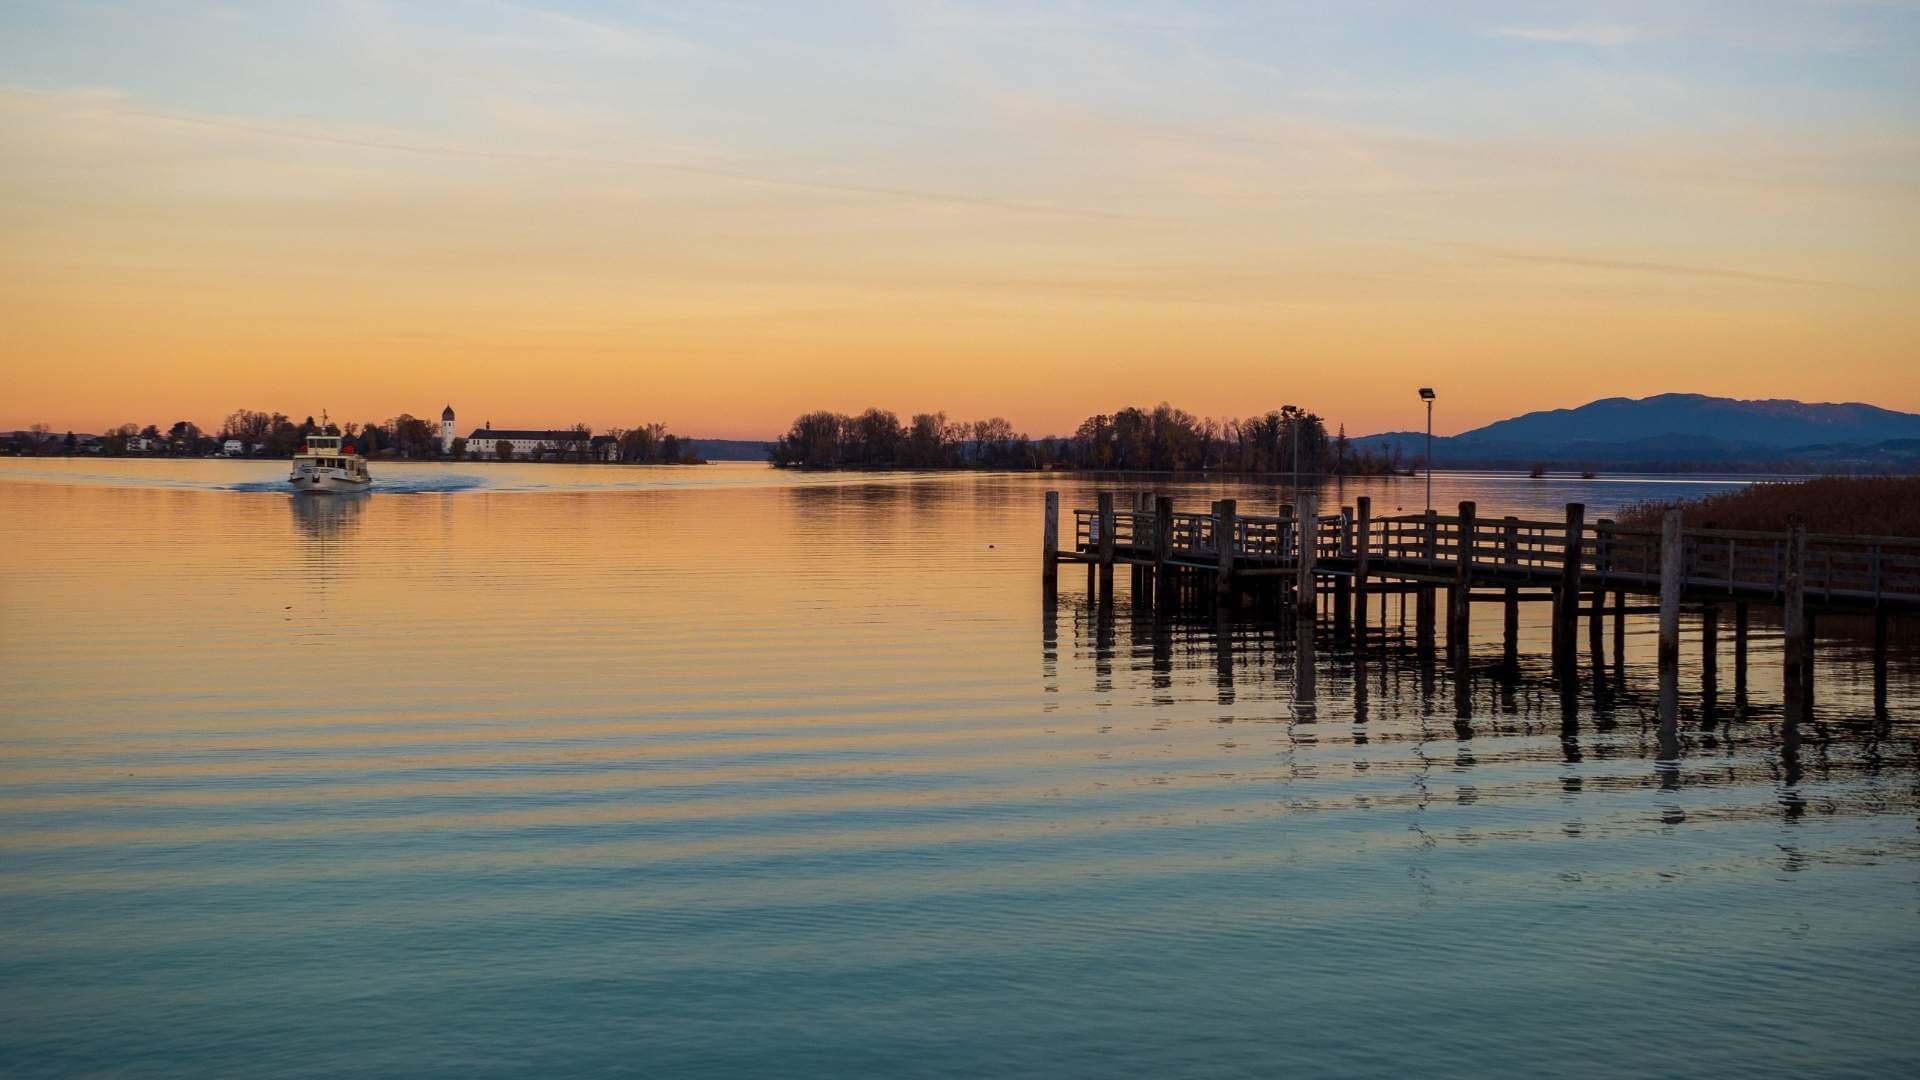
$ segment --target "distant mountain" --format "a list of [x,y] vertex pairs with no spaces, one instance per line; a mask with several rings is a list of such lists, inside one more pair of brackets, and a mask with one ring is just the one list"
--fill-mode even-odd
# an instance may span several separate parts
[[[1666,394],[1640,399],[1606,398],[1576,408],[1534,412],[1432,442],[1434,461],[1442,465],[1491,466],[1531,463],[1653,468],[1698,465],[1735,469],[1920,469],[1920,416],[1858,403],[1806,403],[1789,400],[1741,400],[1693,394]],[[1424,432],[1390,432],[1354,440],[1358,448],[1391,453],[1408,462],[1425,455]]]
[[1512,443],[1555,446],[1578,442],[1619,442],[1682,435],[1777,447],[1791,447],[1827,443],[1871,443],[1894,439],[1920,437],[1920,415],[1897,412],[1861,403],[1827,404],[1774,399],[1750,401],[1693,394],[1665,394],[1641,399],[1607,398],[1575,408],[1534,412],[1463,433],[1456,439],[1472,443]]

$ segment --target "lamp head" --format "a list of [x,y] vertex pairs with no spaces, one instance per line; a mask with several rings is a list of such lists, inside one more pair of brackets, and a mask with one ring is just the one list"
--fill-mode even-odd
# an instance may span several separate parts
[[1434,400],[1436,396],[1433,388],[1422,388],[1418,392],[1421,400],[1430,401]]

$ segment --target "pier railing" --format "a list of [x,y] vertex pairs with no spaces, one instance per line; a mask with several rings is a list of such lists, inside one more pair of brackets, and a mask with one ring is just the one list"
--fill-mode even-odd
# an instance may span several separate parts
[[[1317,570],[1332,574],[1351,573],[1355,559],[1365,556],[1374,574],[1455,577],[1463,559],[1473,579],[1491,583],[1547,583],[1565,578],[1568,550],[1577,549],[1579,589],[1656,591],[1662,578],[1662,530],[1600,520],[1595,523],[1429,513],[1370,517],[1345,509],[1315,516],[1310,527],[1290,516],[1176,512],[1168,515],[1167,560],[1211,567],[1218,564],[1223,537],[1231,544],[1233,562],[1243,568],[1297,566],[1303,540],[1310,538]],[[1691,528],[1681,531],[1681,580],[1689,593],[1756,598],[1780,598],[1797,570],[1807,599],[1840,606],[1920,606],[1920,538],[1800,534],[1797,567],[1794,533]],[[1111,513],[1114,558],[1124,563],[1154,559],[1162,522],[1152,510],[1126,509]],[[1083,560],[1098,557],[1102,524],[1099,510],[1074,509],[1074,554]]]
[[1262,600],[1293,609],[1295,619],[1317,620],[1328,596],[1336,635],[1366,622],[1370,590],[1400,593],[1403,621],[1411,597],[1420,647],[1431,650],[1438,593],[1445,588],[1448,652],[1457,677],[1466,679],[1471,657],[1471,609],[1476,601],[1498,601],[1505,606],[1501,639],[1508,667],[1516,663],[1520,600],[1551,600],[1553,665],[1570,683],[1582,610],[1591,622],[1587,646],[1598,655],[1605,593],[1611,593],[1616,655],[1623,653],[1628,594],[1656,599],[1663,739],[1676,723],[1681,604],[1699,611],[1703,681],[1716,680],[1718,611],[1733,608],[1737,687],[1743,686],[1750,602],[1779,608],[1784,715],[1811,715],[1815,609],[1872,614],[1876,702],[1885,702],[1888,618],[1920,612],[1920,538],[1810,534],[1798,523],[1784,533],[1684,527],[1680,510],[1667,510],[1658,529],[1601,519],[1588,523],[1581,504],[1568,504],[1564,521],[1480,517],[1474,503],[1461,503],[1457,514],[1420,513],[1373,517],[1366,496],[1331,514],[1313,514],[1313,493],[1303,492],[1303,517],[1284,504],[1277,516],[1240,515],[1235,500],[1220,500],[1207,513],[1175,512],[1164,496],[1140,496],[1132,509],[1118,510],[1113,494],[1101,493],[1097,510],[1073,510],[1074,547],[1058,550],[1059,493],[1048,492],[1043,533],[1043,585],[1052,595],[1060,561],[1086,563],[1089,591],[1111,602],[1116,565],[1132,566],[1133,596],[1157,613],[1193,600],[1223,606]]

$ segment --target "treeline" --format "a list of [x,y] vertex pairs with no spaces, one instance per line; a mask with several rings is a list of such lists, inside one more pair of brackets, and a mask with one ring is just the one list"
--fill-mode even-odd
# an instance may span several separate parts
[[298,423],[284,413],[242,409],[229,413],[213,440],[216,451],[230,440],[239,442],[243,456],[290,457],[310,434],[341,435],[355,442],[357,450],[367,456],[430,458],[442,456],[437,424],[405,413],[385,421],[318,423],[311,415]]
[[647,464],[702,464],[693,440],[672,434],[663,423],[643,423],[630,428],[613,427],[598,435],[585,423],[554,431],[552,439],[536,448],[515,453],[512,442],[502,441],[469,448],[465,437],[455,437],[450,452],[443,449],[438,423],[404,413],[384,421],[322,423],[309,416],[298,423],[284,413],[240,409],[229,414],[215,433],[208,433],[193,421],[179,420],[165,430],[156,425],[123,424],[98,437],[54,434],[44,423],[6,437],[0,448],[15,455],[194,456],[228,455],[276,458],[290,457],[311,434],[343,435],[366,457],[418,459],[478,458]]
[[1320,416],[1292,406],[1245,419],[1198,418],[1165,402],[1151,409],[1134,407],[1086,418],[1071,436],[1032,439],[1001,418],[970,422],[948,420],[944,413],[916,414],[903,424],[893,412],[875,408],[854,416],[825,411],[803,414],[768,451],[776,467],[828,469],[1049,469],[1270,472],[1293,471],[1297,457],[1301,472],[1358,474],[1398,471],[1401,464],[1390,456],[1355,451],[1342,430],[1330,437]]
[[130,423],[111,429],[101,436],[77,435],[70,430],[62,436],[52,432],[46,424],[36,423],[27,430],[10,433],[0,447],[10,454],[28,456],[91,454],[118,456],[134,453],[152,455],[202,456],[218,452],[221,443],[191,421],[181,420],[164,429],[152,424],[142,426]]

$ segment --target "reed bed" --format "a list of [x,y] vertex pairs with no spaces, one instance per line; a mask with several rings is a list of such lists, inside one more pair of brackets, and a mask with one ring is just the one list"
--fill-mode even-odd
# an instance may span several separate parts
[[1678,507],[1687,526],[1764,531],[1786,530],[1793,515],[1799,515],[1810,532],[1824,534],[1920,537],[1920,477],[1849,477],[1833,476],[1801,481],[1757,484],[1735,491],[1692,500],[1643,502],[1628,508],[1620,517],[1623,524],[1656,526],[1669,508]]

